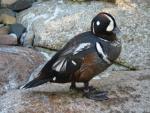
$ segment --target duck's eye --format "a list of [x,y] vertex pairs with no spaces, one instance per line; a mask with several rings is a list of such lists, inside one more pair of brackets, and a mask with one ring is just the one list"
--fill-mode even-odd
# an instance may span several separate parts
[[96,24],[98,27],[100,25],[100,21],[97,21]]

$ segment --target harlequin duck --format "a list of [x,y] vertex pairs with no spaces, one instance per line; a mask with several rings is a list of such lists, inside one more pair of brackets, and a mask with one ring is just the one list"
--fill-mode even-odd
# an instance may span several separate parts
[[113,61],[117,59],[121,51],[121,44],[119,40],[117,39],[117,35],[119,31],[117,26],[115,20],[110,14],[102,12],[98,14],[98,15],[94,17],[91,23],[91,31],[85,32],[80,34],[76,36],[72,39],[59,51],[52,57],[42,69],[39,74],[39,76],[25,85],[24,88],[29,88],[38,86],[49,81],[55,83],[64,83],[71,82],[71,84],[70,88],[73,89],[78,89],[75,83],[78,82],[82,82],[84,83],[83,92],[86,97],[95,100],[103,100],[108,99],[107,94],[107,92],[97,91],[89,85],[89,81],[98,74],[102,72],[110,66],[113,62]]

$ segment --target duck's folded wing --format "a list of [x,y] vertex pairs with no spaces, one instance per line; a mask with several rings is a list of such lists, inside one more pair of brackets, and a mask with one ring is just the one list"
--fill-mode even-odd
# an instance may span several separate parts
[[54,62],[52,66],[52,70],[55,70],[56,72],[63,73],[72,73],[80,68],[83,59],[85,54],[83,53],[86,51],[90,49],[91,48],[91,44],[89,43],[80,43],[82,44],[78,44],[78,45],[71,48],[64,49],[59,56],[59,58]]

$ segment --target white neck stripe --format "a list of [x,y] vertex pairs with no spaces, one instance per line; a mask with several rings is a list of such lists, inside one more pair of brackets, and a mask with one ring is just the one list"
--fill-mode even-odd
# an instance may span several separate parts
[[104,52],[100,44],[101,43],[96,42],[96,48],[99,54],[101,54],[103,58],[102,59],[109,64],[111,63],[109,60],[107,56]]

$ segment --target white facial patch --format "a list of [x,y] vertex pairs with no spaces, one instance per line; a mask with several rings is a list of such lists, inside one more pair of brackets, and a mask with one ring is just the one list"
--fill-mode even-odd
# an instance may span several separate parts
[[106,31],[111,32],[114,28],[114,23],[113,19],[109,16],[105,14],[105,15],[110,21],[110,22],[107,28],[106,27]]
[[89,43],[81,43],[75,50],[73,53],[73,55],[74,55],[84,50],[85,49],[86,49],[90,48],[91,44]]
[[108,59],[106,54],[104,53],[102,48],[100,44],[101,43],[96,42],[96,48],[99,54],[101,54],[103,58],[103,60],[109,64],[111,63]]
[[100,25],[100,21],[97,21],[96,24],[98,27]]

